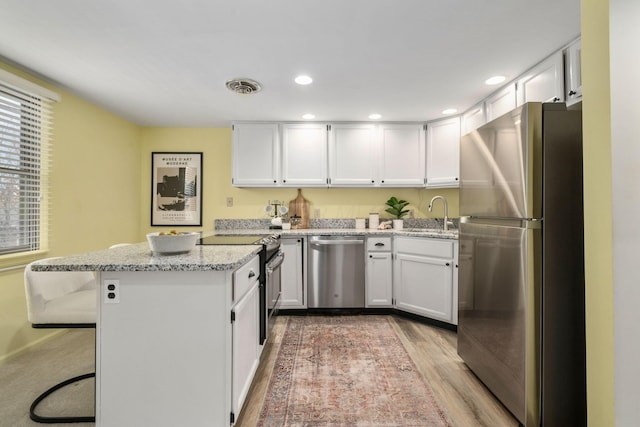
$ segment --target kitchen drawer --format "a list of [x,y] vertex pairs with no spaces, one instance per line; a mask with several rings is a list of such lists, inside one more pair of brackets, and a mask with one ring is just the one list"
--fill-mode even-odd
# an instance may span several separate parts
[[396,253],[405,253],[447,259],[452,259],[454,254],[453,255],[454,242],[451,240],[420,238],[397,237],[395,240]]
[[232,302],[239,301],[243,296],[259,278],[260,272],[260,264],[259,257],[255,256],[253,259],[241,267],[233,273],[233,283]]
[[391,241],[391,237],[367,237],[367,252],[390,252],[392,248]]

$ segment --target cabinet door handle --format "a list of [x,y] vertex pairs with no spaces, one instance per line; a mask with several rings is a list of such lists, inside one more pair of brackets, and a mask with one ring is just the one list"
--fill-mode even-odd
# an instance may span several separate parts
[[555,102],[561,101],[560,100],[560,98],[558,97],[554,97],[552,101]]
[[255,277],[255,272],[252,270],[251,270],[248,275],[248,279],[249,278]]
[[369,258],[373,258],[373,255],[369,255]]
[[374,245],[377,247],[379,247],[386,246],[382,243],[379,242]]
[[570,95],[568,96],[572,96],[577,94],[577,92],[573,90],[570,90],[568,94]]
[[449,266],[450,266],[450,263],[447,263],[444,265]]

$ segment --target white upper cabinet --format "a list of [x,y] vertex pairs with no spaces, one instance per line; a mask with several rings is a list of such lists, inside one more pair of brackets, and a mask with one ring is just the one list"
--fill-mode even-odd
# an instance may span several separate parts
[[457,141],[460,135],[460,118],[432,122],[429,150],[430,170],[426,168],[427,159],[426,126],[421,123],[384,123],[380,124],[364,123],[235,123],[233,129],[233,158],[232,185],[240,187],[408,187],[457,187],[459,149]]
[[565,53],[565,85],[567,106],[573,104],[582,100],[581,67],[581,40],[579,39],[566,48]]
[[232,158],[233,165],[232,182],[233,186],[274,186],[278,184],[280,167],[279,162],[279,138],[278,125],[270,123],[235,123],[233,127]]
[[380,185],[393,187],[411,186],[409,187],[424,186],[425,176],[425,135],[424,126],[420,124],[380,124],[380,131],[381,154],[380,163]]
[[455,187],[459,186],[460,117],[451,118],[428,123],[427,126],[427,145],[426,186],[430,188]]
[[531,69],[518,79],[517,88],[517,105],[521,105],[527,102],[553,102],[564,101],[564,75],[563,56],[560,50]]
[[473,107],[467,111],[462,115],[461,128],[461,134],[464,135],[476,129],[486,123],[486,116],[485,105],[483,101]]
[[282,124],[282,185],[287,186],[302,186],[306,187],[317,186],[326,186],[328,182],[327,171],[327,124],[309,123],[311,124]]
[[377,157],[379,145],[375,126],[371,124],[331,124],[329,132],[329,176],[331,186],[374,186],[377,179]]
[[485,101],[487,122],[492,120],[516,108],[516,84],[510,84],[488,97]]

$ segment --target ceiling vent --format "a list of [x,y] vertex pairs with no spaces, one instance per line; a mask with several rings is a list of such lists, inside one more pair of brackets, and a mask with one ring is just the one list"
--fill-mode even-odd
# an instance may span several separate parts
[[251,94],[255,92],[259,92],[261,89],[261,85],[257,82],[251,79],[241,78],[234,79],[226,81],[226,87],[230,90],[237,93],[242,94]]

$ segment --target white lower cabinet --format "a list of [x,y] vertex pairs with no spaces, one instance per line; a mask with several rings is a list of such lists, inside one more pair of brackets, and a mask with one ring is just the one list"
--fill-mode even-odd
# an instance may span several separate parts
[[259,362],[259,284],[257,279],[244,297],[232,308],[232,349],[233,353],[232,370],[232,410],[234,414],[239,414],[250,387],[254,375],[257,369]]
[[282,292],[280,309],[302,309],[306,308],[304,272],[303,243],[303,238],[299,237],[297,238],[281,238],[281,250],[284,254],[284,261],[281,268]]
[[391,249],[391,237],[378,238],[370,237],[367,240],[366,272],[366,308],[372,308],[393,307],[393,280],[392,269],[393,261]]
[[396,237],[394,243],[394,250],[395,258],[393,267],[394,275],[394,284],[395,308],[401,310],[448,323],[457,324],[457,287],[454,281],[454,264],[456,260],[457,242],[452,240],[406,237]]
[[[143,426],[165,427],[182,426],[196,427],[233,425],[241,409],[259,362],[259,260],[256,256],[235,271],[104,271],[97,273],[100,287],[97,307],[95,413],[97,427]],[[119,302],[113,303],[107,297],[106,283],[114,281],[119,284]]]

